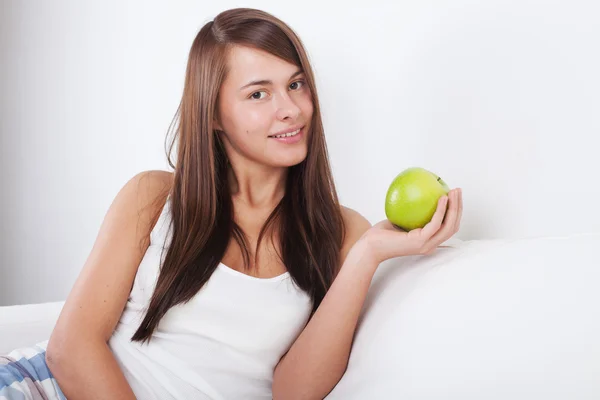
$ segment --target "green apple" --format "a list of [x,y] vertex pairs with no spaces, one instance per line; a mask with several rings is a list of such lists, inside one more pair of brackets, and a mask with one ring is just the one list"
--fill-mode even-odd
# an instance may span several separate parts
[[413,167],[405,170],[396,176],[392,182],[387,192],[385,203],[385,211],[387,219],[392,223],[406,231],[424,227],[432,218],[436,210],[438,201],[442,196],[447,195],[450,189],[444,181],[437,175],[423,168]]

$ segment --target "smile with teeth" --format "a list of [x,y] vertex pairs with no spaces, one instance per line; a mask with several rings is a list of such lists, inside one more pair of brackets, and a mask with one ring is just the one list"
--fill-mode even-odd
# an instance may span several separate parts
[[301,128],[295,131],[284,134],[278,135],[274,135],[270,137],[277,138],[281,138],[290,137],[294,136],[300,132]]

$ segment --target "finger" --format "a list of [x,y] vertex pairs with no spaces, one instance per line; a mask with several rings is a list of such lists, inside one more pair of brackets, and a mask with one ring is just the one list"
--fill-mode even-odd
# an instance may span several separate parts
[[373,224],[373,228],[378,228],[385,229],[390,227],[393,225],[389,220],[385,219],[380,221],[374,225]]
[[444,219],[446,213],[447,205],[449,200],[449,196],[442,196],[438,201],[437,207],[435,212],[430,222],[423,227],[421,232],[425,239],[431,238],[440,228]]
[[448,194],[449,200],[449,204],[447,213],[443,223],[441,227],[430,240],[431,243],[427,246],[428,248],[435,247],[442,243],[451,237],[454,233],[454,228],[455,228],[459,210],[459,197],[458,190],[454,189]]
[[462,220],[463,206],[463,200],[462,189],[459,189],[459,197],[458,210],[458,214],[455,227],[455,232],[459,232],[458,231],[460,227],[460,224]]
[[395,230],[404,232],[404,230],[391,222],[387,219],[385,219],[375,224],[373,227],[376,228],[387,230]]

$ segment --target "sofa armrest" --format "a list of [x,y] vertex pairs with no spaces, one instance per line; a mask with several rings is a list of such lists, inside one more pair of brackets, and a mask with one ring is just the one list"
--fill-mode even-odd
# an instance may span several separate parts
[[34,304],[7,306],[0,307],[0,354],[7,354],[14,349],[24,347],[29,347],[41,342],[48,340],[57,320],[64,303],[64,301],[53,302]]

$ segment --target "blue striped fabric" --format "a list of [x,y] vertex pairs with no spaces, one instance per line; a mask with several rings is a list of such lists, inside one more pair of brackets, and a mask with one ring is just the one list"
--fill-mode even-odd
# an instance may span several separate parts
[[45,361],[45,349],[48,342],[44,342],[31,347],[17,349],[5,356],[0,356],[0,400],[67,400],[60,389]]

